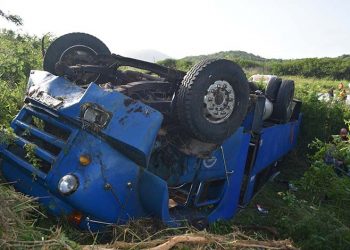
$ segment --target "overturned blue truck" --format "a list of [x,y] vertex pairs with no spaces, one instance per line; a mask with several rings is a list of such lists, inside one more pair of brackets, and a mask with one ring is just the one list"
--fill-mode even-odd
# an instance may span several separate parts
[[[301,102],[294,99],[294,81],[274,78],[269,81],[265,90],[259,90],[255,84],[248,81],[242,69],[234,62],[222,59],[203,60],[186,72],[135,59],[112,54],[103,42],[93,36],[82,33],[70,33],[56,39],[46,51],[43,67],[45,71],[32,71],[29,78],[25,104],[11,124],[14,131],[14,142],[0,145],[1,169],[2,176],[13,184],[17,190],[34,197],[53,215],[63,216],[82,229],[96,231],[111,225],[122,224],[134,219],[149,217],[157,218],[170,226],[177,226],[185,221],[199,227],[215,221],[233,218],[239,207],[246,205],[276,169],[276,162],[295,146],[301,120]],[[35,161],[28,158],[25,145],[32,145]]]

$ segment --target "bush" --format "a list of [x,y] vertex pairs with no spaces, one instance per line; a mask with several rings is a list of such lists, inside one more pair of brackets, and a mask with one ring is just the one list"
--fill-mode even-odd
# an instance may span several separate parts
[[9,85],[14,86],[17,84],[25,82],[29,74],[30,70],[35,69],[42,69],[41,40],[35,36],[25,35],[16,34],[15,32],[7,30],[2,30],[0,33],[0,74],[1,80],[8,83]]
[[[344,121],[350,119],[350,110],[348,106],[343,102],[339,102],[335,101],[331,102],[327,102],[318,100],[317,94],[316,90],[310,90],[311,86],[306,86],[298,88],[297,92],[297,97],[303,101],[302,108],[303,115],[300,134],[300,142],[303,149],[306,149],[307,145],[317,138],[323,141],[328,141],[331,139],[330,135],[337,133],[342,127],[346,126]],[[306,89],[307,93],[304,92]]]
[[0,33],[0,124],[8,124],[13,118],[23,103],[23,96],[26,86],[27,79],[31,69],[42,69],[41,43],[40,39],[34,36],[26,35],[20,35],[8,30],[2,30]]
[[305,77],[329,78],[338,80],[345,79],[350,80],[350,62],[349,58],[345,57],[338,58],[310,58],[294,60],[273,61],[269,64],[272,73],[279,75],[301,75]]
[[345,249],[343,250],[349,249],[350,243],[350,232],[349,228],[336,218],[336,216],[328,211],[320,208],[318,208],[313,210],[313,212],[308,214],[298,221],[295,221],[292,225],[290,236],[298,242],[299,242],[299,246],[303,249]]

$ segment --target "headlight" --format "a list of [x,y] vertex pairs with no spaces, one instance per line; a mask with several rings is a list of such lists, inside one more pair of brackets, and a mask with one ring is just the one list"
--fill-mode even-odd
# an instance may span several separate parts
[[81,108],[81,117],[83,121],[98,127],[103,128],[107,125],[111,118],[111,114],[110,113],[106,111],[101,107],[96,104],[90,103],[85,103]]
[[70,174],[63,176],[60,180],[58,184],[58,191],[64,195],[68,195],[76,191],[79,185],[79,181],[78,181],[77,177],[71,174]]

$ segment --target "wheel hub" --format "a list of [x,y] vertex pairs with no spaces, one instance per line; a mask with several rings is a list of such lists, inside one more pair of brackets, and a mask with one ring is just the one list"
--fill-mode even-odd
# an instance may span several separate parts
[[60,58],[60,61],[62,61],[69,65],[86,64],[92,63],[93,59],[97,54],[92,48],[82,45],[76,45],[71,47],[70,47],[63,52]]
[[[87,64],[85,65],[93,64],[94,57],[97,55],[97,52],[91,48],[83,45],[77,45],[70,47],[63,52],[60,58],[60,61],[64,63],[68,66],[72,66],[82,64],[82,65]],[[99,78],[100,74],[96,73],[85,73],[81,78],[80,80],[82,84],[85,84],[96,81]]]
[[223,80],[219,80],[211,84],[207,90],[207,92],[204,98],[204,115],[207,120],[212,123],[220,123],[228,119],[232,113],[235,105],[235,93],[231,85],[227,81]]

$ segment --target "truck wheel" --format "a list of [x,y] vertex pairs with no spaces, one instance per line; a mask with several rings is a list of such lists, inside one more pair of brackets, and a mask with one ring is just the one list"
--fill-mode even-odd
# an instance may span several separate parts
[[289,121],[291,117],[293,109],[294,86],[294,81],[290,80],[283,80],[277,94],[276,100],[273,107],[273,112],[271,118],[278,120],[283,123],[285,123]]
[[276,100],[279,88],[280,88],[282,81],[282,80],[283,79],[274,77],[272,78],[271,78],[267,85],[265,92],[266,97],[272,102],[274,102]]
[[231,61],[222,59],[209,59],[201,62],[195,65],[188,71],[181,84],[177,93],[176,104],[177,116],[182,126],[193,136],[201,141],[213,143],[220,143],[233,133],[241,124],[246,114],[249,100],[249,87],[246,76],[243,71],[238,65]]
[[[44,59],[43,66],[44,70],[56,75],[57,75],[56,68],[56,63],[60,61],[64,63],[69,66],[80,64],[91,64],[91,63],[96,55],[103,54],[107,55],[111,54],[107,46],[101,41],[97,38],[91,35],[84,33],[70,33],[62,36],[56,39],[48,48],[45,54]],[[99,74],[92,74],[90,73],[83,77],[87,79],[81,79],[87,83],[98,80]]]

